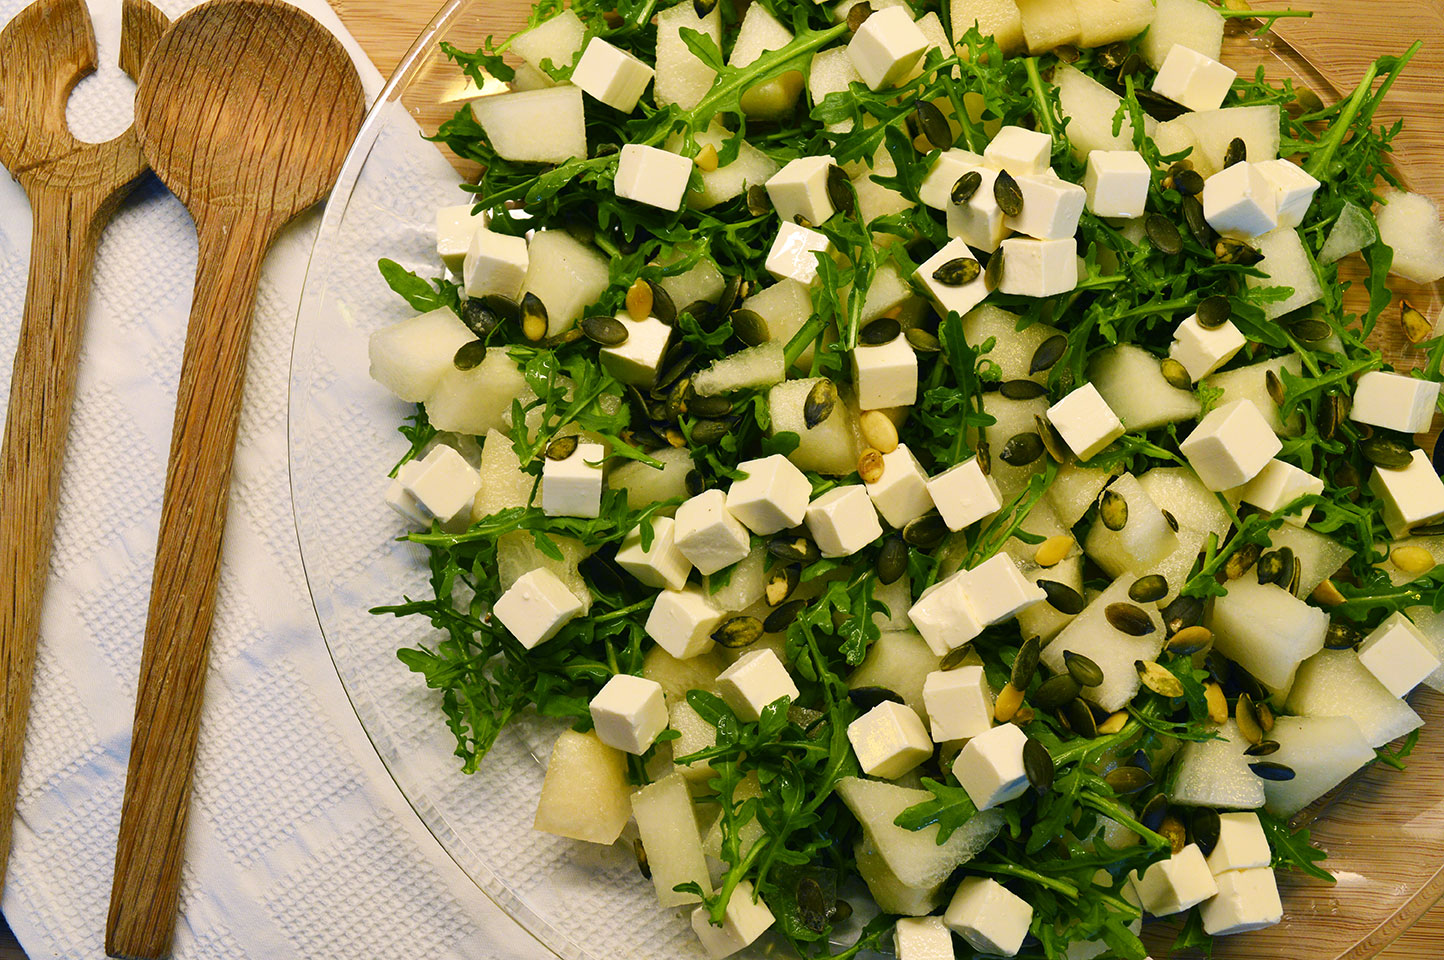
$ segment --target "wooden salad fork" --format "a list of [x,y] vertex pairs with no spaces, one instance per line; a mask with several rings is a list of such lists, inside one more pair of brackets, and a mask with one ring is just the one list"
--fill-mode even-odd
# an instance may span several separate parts
[[[106,143],[83,143],[70,134],[65,115],[67,99],[76,82],[96,68],[97,51],[92,25],[83,0],[39,0],[19,13],[0,33],[0,162],[25,190],[33,211],[33,233],[26,300],[12,378],[0,465],[0,723],[0,892],[4,885],[23,750],[38,632],[92,265],[99,236],[110,215],[146,167],[133,127]],[[168,26],[167,17],[145,0],[124,0],[120,67],[137,80],[146,55]]]

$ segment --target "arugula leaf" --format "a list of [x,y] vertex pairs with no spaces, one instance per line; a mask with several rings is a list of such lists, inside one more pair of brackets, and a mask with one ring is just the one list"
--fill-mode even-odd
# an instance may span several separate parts
[[1312,845],[1308,828],[1302,827],[1293,831],[1286,822],[1260,809],[1258,816],[1273,853],[1273,864],[1274,868],[1295,869],[1311,877],[1330,883],[1336,882],[1335,877],[1317,864],[1326,859],[1327,853]]
[[444,278],[437,278],[429,283],[394,261],[382,257],[378,262],[378,269],[389,286],[420,313],[446,307],[459,312],[460,298],[457,285]]

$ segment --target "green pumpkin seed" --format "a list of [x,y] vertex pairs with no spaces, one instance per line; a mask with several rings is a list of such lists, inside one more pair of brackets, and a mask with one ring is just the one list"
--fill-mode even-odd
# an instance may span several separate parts
[[830,919],[838,924],[842,924],[849,920],[853,914],[853,909],[849,901],[842,899],[837,899],[833,905],[832,911]]
[[1232,313],[1231,303],[1227,296],[1220,295],[1213,295],[1206,298],[1199,303],[1196,313],[1198,325],[1206,329],[1217,329],[1230,320]]
[[940,545],[949,533],[949,528],[937,512],[929,512],[905,524],[902,531],[902,538],[908,544],[923,550],[931,550]]
[[1150,798],[1139,812],[1138,817],[1138,822],[1145,827],[1156,832],[1160,829],[1168,810],[1168,799],[1166,794],[1159,793]]
[[882,345],[892,342],[901,334],[901,327],[897,320],[889,317],[884,317],[875,320],[862,327],[858,335],[859,342],[866,345]]
[[578,446],[578,437],[574,435],[554,438],[548,445],[545,451],[545,458],[552,461],[564,461],[574,454]]
[[467,342],[457,349],[453,357],[453,365],[457,370],[464,371],[473,369],[482,363],[486,355],[487,345],[484,340],[476,339]]
[[959,257],[948,261],[936,268],[931,276],[940,283],[946,286],[960,286],[973,282],[978,276],[981,269],[977,260],[972,257]]
[[690,432],[692,444],[698,446],[710,446],[720,441],[732,431],[733,425],[729,420],[704,419],[698,419],[692,425]]
[[1406,300],[1401,299],[1400,322],[1407,340],[1412,344],[1418,344],[1433,337],[1433,324],[1416,308]]
[[953,138],[950,125],[941,110],[934,103],[924,100],[919,100],[915,108],[914,119],[922,133],[931,145],[940,150],[947,150],[952,146]]
[[1178,596],[1161,611],[1167,633],[1173,635],[1184,629],[1201,624],[1204,616],[1204,602],[1199,598],[1187,596]]
[[941,351],[941,344],[937,337],[927,331],[920,328],[908,328],[905,332],[905,338],[914,351],[922,353],[936,353]]
[[617,346],[626,342],[629,336],[626,326],[614,316],[590,316],[584,318],[581,323],[581,330],[587,338],[605,347]]
[[1114,629],[1130,636],[1145,636],[1155,631],[1156,626],[1144,610],[1132,603],[1114,602],[1105,607],[1105,618]]
[[1109,71],[1115,71],[1121,68],[1131,52],[1130,45],[1126,42],[1120,41],[1106,45],[1095,50],[1095,55],[1100,66]]
[[546,335],[549,321],[546,306],[534,293],[527,292],[521,303],[521,319],[523,335],[528,341],[535,342],[542,340]]
[[1164,216],[1155,213],[1146,217],[1144,225],[1146,234],[1154,246],[1161,252],[1167,255],[1174,255],[1182,252],[1182,239],[1176,226]]
[[1362,639],[1362,633],[1351,625],[1340,621],[1331,621],[1325,635],[1324,646],[1328,649],[1336,650],[1351,649],[1357,645]]
[[1258,544],[1246,543],[1239,547],[1226,561],[1224,569],[1226,579],[1230,580],[1237,579],[1242,576],[1256,564],[1263,550]]
[[1023,746],[1022,757],[1027,779],[1031,786],[1041,794],[1049,792],[1053,785],[1055,770],[1053,761],[1046,747],[1040,741],[1028,737]]
[[999,456],[1004,462],[1016,467],[1022,467],[1034,462],[1045,452],[1042,440],[1038,433],[1029,431],[1017,434],[1008,440],[1000,452]]
[[1191,237],[1205,250],[1213,249],[1217,238],[1216,234],[1208,223],[1200,199],[1196,196],[1189,195],[1182,198],[1181,209],[1185,225]]
[[1054,48],[1053,53],[1061,62],[1071,64],[1076,62],[1081,56],[1081,52],[1078,47],[1072,44],[1062,44]]
[[1160,512],[1174,534],[1180,532],[1180,524],[1176,517],[1167,509],[1160,509]]
[[942,659],[939,665],[939,670],[946,671],[956,669],[961,666],[969,659],[972,652],[971,643],[966,642],[961,646],[953,649]]
[[1156,574],[1145,576],[1135,581],[1130,587],[1128,593],[1130,599],[1140,603],[1155,602],[1163,598],[1168,592],[1168,584],[1166,578],[1161,575]]
[[1292,548],[1284,547],[1277,550],[1262,554],[1256,568],[1259,584],[1273,583],[1287,588],[1295,572],[1296,560]]
[[687,403],[690,399],[692,394],[692,385],[689,377],[683,377],[673,384],[666,397],[666,419],[674,423],[678,422],[680,418],[687,410]]
[[1278,741],[1264,739],[1258,743],[1247,748],[1244,752],[1246,756],[1253,757],[1267,757],[1277,752],[1281,747]]
[[879,582],[885,585],[894,583],[906,573],[909,554],[907,543],[900,537],[890,536],[884,539],[877,561],[877,575]]
[[[774,570],[769,576],[765,590],[765,598],[768,604],[775,608],[783,604],[792,594],[800,583],[800,572],[797,566],[789,564]],[[770,616],[764,623],[764,629],[771,620]]]
[[845,171],[839,166],[834,164],[829,166],[826,181],[827,193],[834,209],[846,216],[851,216],[855,211],[856,207],[855,190]]
[[1412,461],[1412,447],[1396,436],[1377,432],[1361,442],[1359,448],[1365,459],[1376,466],[1388,469],[1401,469],[1408,466]]
[[1129,795],[1140,792],[1153,784],[1153,778],[1147,771],[1140,767],[1132,765],[1120,765],[1105,775],[1104,780],[1115,793],[1121,795]]
[[1200,195],[1204,187],[1204,178],[1192,168],[1182,170],[1173,176],[1173,187],[1181,194],[1188,196]]
[[1247,146],[1243,138],[1235,137],[1229,143],[1226,149],[1223,162],[1223,168],[1226,169],[1237,163],[1247,161]]
[[990,447],[986,440],[979,439],[975,455],[981,472],[986,476],[991,476],[991,456]]
[[1221,263],[1243,265],[1251,265],[1258,262],[1261,258],[1260,252],[1252,246],[1242,241],[1231,238],[1221,238],[1214,245],[1215,258]]
[[863,0],[849,9],[846,20],[849,32],[855,33],[872,13],[873,9],[871,5],[867,0]]
[[1041,415],[1035,415],[1035,422],[1040,440],[1048,454],[1054,461],[1061,464],[1071,462],[1073,458],[1071,450],[1067,445],[1055,427]]
[[713,304],[703,299],[699,299],[692,302],[682,309],[679,313],[690,315],[696,319],[699,324],[706,328],[711,328],[713,316],[716,312]]
[[1066,615],[1076,615],[1082,611],[1086,605],[1084,598],[1077,590],[1066,584],[1056,581],[1044,579],[1039,579],[1036,584],[1044,591],[1046,600],[1053,608]]
[[993,188],[995,202],[1006,216],[1015,217],[1021,214],[1023,206],[1023,196],[1020,188],[1014,177],[1005,170],[1000,170],[995,180]]
[[1216,846],[1220,837],[1221,823],[1218,811],[1208,807],[1197,807],[1190,814],[1189,832],[1192,839],[1206,856],[1211,853]]
[[1322,398],[1318,406],[1317,421],[1317,428],[1321,438],[1325,440],[1332,440],[1337,432],[1338,427],[1347,419],[1349,408],[1348,398],[1340,394],[1330,394]]
[[1170,812],[1163,819],[1159,826],[1157,832],[1167,840],[1172,854],[1179,854],[1187,844],[1187,836],[1186,829],[1180,817]]
[[640,873],[643,878],[649,880],[653,877],[646,851],[640,838],[633,839],[633,842],[635,859]]
[[1160,360],[1160,370],[1166,382],[1175,388],[1181,390],[1192,391],[1193,381],[1187,370],[1182,363],[1171,357],[1166,357]]
[[724,397],[704,397],[695,395],[688,398],[687,403],[687,412],[697,417],[716,419],[726,417],[732,413],[733,405],[731,401]]
[[557,335],[543,339],[540,344],[543,348],[556,349],[568,344],[576,342],[583,338],[583,331],[578,327],[574,326]]
[[742,343],[748,346],[756,346],[766,342],[770,339],[769,331],[765,320],[753,310],[743,308],[732,313],[730,318],[734,334]]
[[485,339],[502,323],[502,317],[494,310],[487,306],[482,298],[468,298],[461,303],[460,317],[469,330],[479,339]]
[[1069,673],[1061,673],[1044,681],[1029,699],[1037,709],[1050,711],[1057,710],[1079,696],[1081,689],[1080,685]]
[[708,16],[717,5],[718,0],[693,0],[694,11],[698,19],[703,19]]
[[1034,381],[1025,379],[1015,379],[1003,382],[999,388],[999,393],[1006,398],[1014,400],[1031,400],[1046,395],[1047,391],[1045,386]]
[[705,485],[701,472],[695,469],[688,471],[684,478],[684,484],[689,496],[695,496],[705,491]]
[[1021,644],[1011,667],[1010,682],[1017,690],[1026,690],[1032,679],[1038,664],[1041,645],[1039,637],[1034,636],[1028,638]]
[[1029,374],[1033,375],[1049,369],[1061,358],[1067,347],[1068,342],[1066,336],[1062,334],[1055,334],[1042,341],[1032,355],[1029,366]]
[[1103,492],[1099,501],[1099,516],[1101,521],[1107,529],[1114,531],[1120,531],[1126,526],[1129,516],[1128,501],[1120,494],[1115,491],[1108,489]]
[[1157,694],[1169,698],[1181,697],[1185,694],[1181,682],[1169,671],[1155,661],[1136,660],[1135,667],[1143,686]]
[[770,555],[787,563],[811,564],[821,558],[820,552],[815,544],[808,538],[794,535],[780,534],[769,541],[768,548]]
[[982,179],[981,174],[975,170],[963,174],[953,185],[950,192],[950,199],[953,204],[962,205],[966,203],[974,196],[981,185]]
[[849,690],[848,699],[862,712],[866,712],[886,702],[903,703],[902,697],[892,690],[879,686],[864,686]]
[[1251,744],[1258,744],[1263,738],[1263,731],[1253,699],[1246,693],[1240,693],[1235,706],[1235,720],[1241,736]]
[[690,368],[696,356],[694,351],[680,342],[670,348],[665,356],[664,363],[652,387],[652,396],[659,399],[665,397],[667,392]]
[[1294,103],[1303,114],[1311,114],[1324,110],[1324,105],[1316,93],[1307,87],[1300,86],[1295,89],[1295,96]]
[[750,284],[738,275],[728,275],[725,280],[723,292],[715,304],[716,315],[725,316],[731,314],[741,298],[745,297],[750,289]]
[[1332,334],[1332,329],[1328,324],[1318,320],[1306,319],[1294,323],[1289,327],[1291,334],[1304,343],[1316,343],[1328,339]]
[[805,400],[803,411],[805,427],[809,429],[815,428],[832,416],[838,401],[838,394],[835,384],[829,379],[821,379],[811,388]]
[[1262,779],[1273,782],[1287,782],[1295,778],[1296,774],[1294,770],[1288,766],[1274,761],[1266,760],[1251,762],[1249,766],[1254,775]]
[[1081,687],[1097,686],[1103,682],[1104,675],[1100,667],[1090,658],[1080,653],[1070,650],[1064,652],[1063,657],[1064,663],[1068,673]]
[[649,279],[644,281],[650,290],[652,298],[650,315],[669,326],[675,323],[677,315],[676,307],[670,295],[662,285],[655,281]]
[[984,271],[984,285],[989,291],[998,290],[1003,277],[1004,265],[1004,248],[1000,247],[990,255]]
[[489,294],[481,297],[481,305],[492,312],[504,322],[520,322],[522,316],[520,302],[499,294]]
[[[764,217],[773,211],[773,206],[765,187],[761,185],[751,185],[746,191],[745,195],[748,212],[753,217]],[[858,4],[851,9],[855,11],[865,4]]]
[[1093,739],[1098,735],[1097,720],[1088,704],[1080,698],[1072,701],[1063,708],[1063,715],[1074,733],[1086,739]]
[[1206,648],[1212,639],[1211,631],[1200,625],[1195,625],[1179,629],[1169,640],[1167,648],[1170,653],[1182,656],[1189,656]]
[[711,637],[718,645],[731,649],[744,648],[757,642],[764,634],[764,624],[758,618],[745,615],[739,615],[727,618],[712,632]]
[[820,934],[827,926],[829,906],[818,881],[811,877],[803,877],[797,883],[795,897],[798,918],[805,928]]

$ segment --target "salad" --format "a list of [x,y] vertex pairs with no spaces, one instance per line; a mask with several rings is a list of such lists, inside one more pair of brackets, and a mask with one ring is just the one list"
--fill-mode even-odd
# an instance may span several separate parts
[[[509,722],[527,712],[563,720],[538,801],[535,828],[583,843],[631,842],[662,908],[685,915],[708,957],[721,959],[769,936],[805,958],[893,949],[901,960],[981,955],[1143,960],[1142,917],[1178,919],[1177,950],[1280,922],[1276,869],[1333,881],[1295,816],[1371,763],[1403,768],[1423,724],[1405,698],[1420,682],[1444,691],[1444,481],[1418,444],[1439,406],[1444,337],[1388,283],[1430,284],[1444,276],[1444,229],[1432,201],[1401,189],[1377,107],[1419,46],[1380,59],[1339,103],[1221,63],[1224,35],[1306,13],[1184,0],[754,1],[736,6],[709,0],[540,0],[522,33],[447,53],[473,81],[511,87],[468,103],[434,138],[484,168],[470,202],[438,211],[436,278],[381,260],[382,276],[418,313],[371,335],[371,375],[414,409],[386,497],[429,553],[431,596],[398,598],[375,613],[428,618],[437,637],[397,656],[440,694],[464,773],[486,775],[486,753]],[[1371,336],[1381,324],[1402,324],[1418,368],[1396,371]]]

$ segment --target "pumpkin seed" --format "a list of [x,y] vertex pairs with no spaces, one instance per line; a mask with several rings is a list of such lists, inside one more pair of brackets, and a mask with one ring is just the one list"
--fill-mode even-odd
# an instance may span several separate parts
[[666,418],[675,424],[687,410],[687,403],[692,392],[691,381],[689,377],[683,377],[673,384],[666,397]]
[[961,286],[975,281],[981,271],[978,261],[972,257],[957,257],[942,264],[933,271],[933,279],[946,286]]
[[588,339],[603,346],[611,347],[625,343],[629,335],[625,325],[614,316],[590,316],[584,318],[581,323],[581,329]]
[[1429,339],[1433,336],[1433,326],[1424,316],[1421,312],[1414,307],[1406,300],[1401,300],[1400,321],[1407,340],[1414,345]]
[[1289,328],[1291,333],[1298,339],[1306,343],[1316,343],[1328,339],[1332,333],[1332,329],[1328,324],[1318,320],[1306,319],[1293,323]]
[[816,545],[807,537],[785,534],[780,534],[768,542],[769,553],[774,557],[788,563],[799,563],[805,565],[813,563],[820,559],[820,553]]
[[1088,739],[1094,739],[1098,734],[1097,722],[1088,704],[1083,699],[1074,699],[1063,708],[1063,715],[1073,732],[1079,736]]
[[938,513],[930,512],[908,522],[902,529],[902,538],[909,544],[923,550],[931,550],[939,546],[947,537],[949,530],[946,524]]
[[1027,780],[1038,793],[1048,793],[1053,785],[1055,770],[1053,761],[1046,747],[1040,741],[1027,737],[1022,750],[1022,758]]
[[1242,241],[1231,238],[1221,238],[1214,245],[1215,258],[1221,263],[1230,264],[1251,265],[1261,260],[1261,255],[1257,249]]
[[705,397],[693,395],[687,399],[687,412],[697,417],[717,419],[728,416],[733,411],[733,403],[725,397]]
[[963,174],[953,185],[950,192],[950,199],[953,204],[962,205],[966,203],[974,196],[981,185],[982,178],[980,173],[975,170]]
[[873,12],[872,5],[864,0],[849,9],[847,17],[848,32],[855,33]]
[[1206,329],[1217,329],[1230,320],[1232,312],[1230,299],[1222,295],[1214,295],[1206,298],[1199,303],[1196,313],[1196,318],[1199,325]]
[[1251,543],[1245,543],[1226,560],[1224,570],[1226,579],[1230,580],[1237,579],[1250,570],[1257,562],[1263,549],[1258,545]]
[[1128,795],[1140,792],[1153,784],[1153,778],[1146,769],[1133,765],[1119,765],[1104,776],[1104,780],[1113,791],[1120,795]]
[[1045,386],[1032,380],[1024,379],[1016,379],[1003,382],[999,388],[999,393],[1006,398],[1014,400],[1025,400],[1034,399],[1046,395],[1047,391]]
[[1001,170],[995,179],[993,189],[995,202],[1006,216],[1015,217],[1022,213],[1023,203],[1023,198],[1021,190],[1015,178],[1005,170]]
[[1262,585],[1271,584],[1287,585],[1288,579],[1292,577],[1294,565],[1294,556],[1291,548],[1285,547],[1278,550],[1265,553],[1261,556],[1255,568],[1258,582]]
[[733,426],[732,421],[717,419],[698,419],[693,422],[690,431],[691,443],[696,446],[709,446],[718,442],[731,433]]
[[1333,439],[1340,424],[1346,417],[1347,413],[1341,409],[1342,405],[1340,402],[1341,396],[1337,394],[1329,394],[1320,399],[1317,410],[1317,427],[1320,437],[1325,440]]
[[698,169],[706,173],[715,172],[718,167],[719,158],[716,147],[711,144],[707,144],[695,155],[694,162]]
[[[770,575],[765,588],[765,598],[770,607],[780,607],[796,589],[800,581],[800,572],[797,566],[789,564],[773,571]],[[771,620],[770,614],[768,620],[764,622],[764,629]]]
[[885,464],[882,454],[875,449],[869,448],[863,451],[859,458],[857,472],[864,483],[873,484],[881,480],[885,468]]
[[1063,658],[1068,674],[1082,687],[1098,686],[1104,681],[1104,675],[1100,667],[1090,658],[1080,653],[1070,650],[1064,652]]
[[916,352],[927,353],[936,353],[941,351],[941,344],[937,337],[927,331],[920,328],[909,327],[905,332],[905,337],[910,345]]
[[1009,683],[1020,690],[1026,690],[1035,674],[1038,663],[1041,645],[1040,640],[1037,636],[1026,638],[1020,646],[1011,667]]
[[745,615],[736,615],[725,620],[712,632],[711,637],[718,645],[731,649],[744,648],[757,642],[764,634],[764,623],[757,618]]
[[795,898],[798,920],[808,929],[819,934],[826,928],[829,914],[829,905],[820,884],[812,877],[804,876],[796,884]]
[[899,441],[896,427],[888,416],[879,410],[871,410],[863,413],[859,419],[859,429],[865,443],[884,454],[890,453],[896,449]]
[[879,582],[885,585],[896,582],[906,573],[909,551],[906,543],[901,537],[893,535],[884,539],[877,561],[877,575]]
[[[797,618],[807,605],[807,600],[798,599],[782,603],[769,613],[766,619],[762,621],[761,628],[764,633],[779,633],[785,631]],[[784,572],[782,578],[782,583],[792,589],[787,576]],[[788,567],[788,571],[796,568]]]
[[1211,722],[1220,724],[1225,722],[1228,718],[1228,707],[1226,698],[1221,686],[1216,682],[1210,681],[1205,684],[1204,691],[1208,715]]
[[1115,712],[1097,725],[1099,735],[1111,735],[1120,732],[1126,724],[1129,718],[1129,714],[1123,710]]
[[1365,459],[1376,466],[1392,469],[1400,469],[1408,466],[1412,461],[1412,447],[1399,438],[1382,432],[1377,432],[1361,442],[1359,448]]
[[1235,137],[1229,143],[1226,149],[1222,167],[1226,169],[1237,163],[1247,161],[1247,146],[1243,138]]
[[942,111],[933,103],[925,100],[919,100],[915,108],[914,119],[918,127],[931,145],[940,150],[947,150],[953,145],[953,138],[950,126]]
[[1154,213],[1146,217],[1144,225],[1146,234],[1155,247],[1161,252],[1167,255],[1174,255],[1182,252],[1182,239],[1176,226],[1164,216]]
[[545,451],[545,458],[552,461],[563,461],[569,458],[578,449],[578,437],[574,435],[554,438],[548,445]]
[[835,209],[846,216],[852,215],[856,209],[856,201],[854,188],[846,173],[840,166],[834,164],[829,166],[826,181],[826,186],[829,199]]
[[830,917],[830,919],[839,924],[845,923],[853,915],[853,909],[849,901],[842,899],[837,899],[833,905]]
[[651,286],[645,279],[638,277],[629,288],[625,297],[625,308],[628,314],[633,320],[640,321],[650,317],[653,304],[653,295]]
[[674,426],[669,426],[665,428],[663,435],[669,445],[674,448],[680,449],[684,449],[688,447],[688,441],[681,431]]
[[1048,454],[1054,461],[1061,464],[1070,462],[1073,458],[1070,450],[1054,426],[1041,415],[1035,415],[1035,422],[1040,440]]
[[523,298],[521,305],[521,318],[523,335],[528,341],[535,342],[539,341],[546,335],[549,321],[546,306],[534,293],[528,292]]
[[1108,44],[1095,50],[1095,54],[1100,65],[1110,71],[1116,71],[1123,65],[1131,51],[1129,43],[1120,41]]
[[1267,757],[1277,752],[1281,746],[1277,741],[1265,739],[1258,743],[1247,748],[1244,752],[1246,756],[1255,757]]
[[1071,64],[1076,62],[1081,56],[1081,52],[1078,47],[1072,44],[1062,44],[1054,48],[1053,53],[1061,62]]
[[1396,567],[1409,574],[1418,575],[1425,573],[1433,569],[1437,565],[1433,556],[1426,548],[1415,545],[1406,545],[1393,548],[1390,553],[1389,557]]
[[519,322],[522,316],[520,302],[499,294],[489,294],[481,297],[481,305],[492,312],[504,322]]
[[1175,388],[1181,390],[1192,390],[1193,384],[1192,378],[1182,363],[1171,357],[1167,357],[1160,360],[1160,370],[1166,382]]
[[1034,462],[1045,452],[1042,440],[1038,433],[1029,431],[1017,434],[1008,440],[1000,452],[999,456],[1004,462],[1016,467],[1021,467]]
[[[765,188],[761,185],[751,185],[746,192],[746,203],[749,214],[754,217],[762,217],[772,212],[773,208],[770,198]],[[851,19],[852,12],[865,5],[860,3],[854,6],[850,12],[849,19]]]
[[1316,93],[1307,87],[1301,86],[1296,88],[1294,102],[1303,114],[1310,114],[1318,112],[1324,109],[1324,105]]
[[487,350],[486,340],[476,339],[467,342],[457,349],[453,357],[453,365],[457,370],[464,371],[474,369],[484,360]]
[[1188,196],[1200,195],[1204,186],[1204,180],[1202,176],[1192,169],[1184,169],[1173,176],[1173,187],[1181,194]]
[[1055,334],[1042,341],[1034,352],[1030,361],[1029,370],[1030,375],[1036,374],[1049,369],[1061,358],[1067,347],[1067,337],[1062,334]]
[[865,345],[882,345],[892,342],[901,334],[901,327],[897,320],[892,318],[882,317],[871,322],[861,328],[858,335],[859,341]]
[[756,346],[766,342],[771,338],[766,322],[759,314],[752,310],[744,308],[732,313],[730,318],[734,334],[743,343],[748,346]]
[[1036,584],[1044,591],[1047,602],[1058,611],[1067,615],[1076,615],[1082,612],[1086,604],[1084,599],[1080,593],[1069,585],[1053,580],[1039,579]]
[[1016,715],[1023,702],[1023,691],[1010,683],[1006,683],[995,699],[994,718],[997,723],[1007,723]]
[[1039,545],[1035,553],[1034,562],[1041,567],[1052,567],[1068,557],[1076,545],[1076,541],[1071,535],[1061,534],[1049,538]]
[[1246,692],[1242,692],[1236,702],[1234,711],[1236,723],[1240,733],[1250,744],[1257,744],[1263,739],[1263,733],[1253,698]]
[[969,659],[972,652],[970,643],[965,644],[952,650],[940,661],[939,670],[946,671],[956,669],[961,666]]
[[693,0],[694,12],[699,19],[706,18],[716,6],[719,0]]
[[1127,523],[1129,512],[1127,500],[1120,494],[1110,489],[1103,492],[1099,501],[1099,515],[1101,520],[1106,528],[1113,531],[1122,530]]
[[885,702],[903,703],[903,699],[899,694],[887,688],[879,686],[864,686],[849,690],[848,698],[859,710],[866,712]]
[[1347,602],[1345,598],[1331,579],[1325,578],[1311,593],[1309,597],[1322,606],[1337,606]]
[[652,873],[646,851],[640,838],[633,839],[634,855],[640,874],[644,879],[651,880]]
[[1277,406],[1282,407],[1286,398],[1283,383],[1276,371],[1270,369],[1265,372],[1265,383],[1266,391],[1271,401]]
[[1168,799],[1166,794],[1160,793],[1155,795],[1146,802],[1138,814],[1138,822],[1145,827],[1157,832],[1162,824],[1168,811]]
[[829,379],[822,379],[810,389],[804,403],[804,423],[807,429],[815,428],[832,416],[838,401],[838,394],[835,384]]
[[1169,640],[1167,648],[1170,653],[1183,656],[1189,656],[1206,648],[1212,639],[1211,631],[1201,625],[1196,625],[1177,631]]
[[1205,250],[1213,249],[1216,239],[1216,234],[1208,223],[1200,200],[1197,196],[1187,195],[1182,198],[1181,208],[1185,225],[1191,237]]
[[1160,823],[1157,832],[1169,842],[1171,853],[1176,854],[1181,852],[1187,844],[1187,831],[1181,819],[1175,814],[1170,813],[1165,816]]
[[1362,638],[1362,633],[1349,624],[1338,621],[1331,621],[1324,638],[1324,646],[1328,649],[1336,650],[1351,649],[1357,645]]
[[985,476],[991,476],[991,456],[990,447],[985,439],[979,439],[977,446],[975,456],[978,462],[979,468]]
[[985,288],[990,291],[997,290],[1001,283],[1004,269],[1004,248],[1000,247],[990,255],[984,270],[984,280]]
[[1180,526],[1179,522],[1172,512],[1166,509],[1160,509],[1160,513],[1174,534],[1180,532]]
[[576,342],[584,336],[580,327],[574,326],[555,336],[544,338],[540,344],[543,348],[556,349],[568,344]]
[[1251,771],[1261,779],[1273,782],[1288,782],[1296,777],[1295,771],[1289,766],[1271,760],[1260,760],[1249,764]]
[[664,397],[668,389],[687,372],[695,358],[695,352],[680,342],[668,350],[664,364],[653,385],[651,393],[654,398]]
[[1169,671],[1157,662],[1138,660],[1134,665],[1143,685],[1156,694],[1170,698],[1181,697],[1185,694],[1181,682]]
[[704,299],[699,299],[692,302],[682,309],[679,313],[692,315],[702,326],[710,328],[712,324],[712,319],[715,313],[714,305]]
[[1164,607],[1162,614],[1166,632],[1171,636],[1189,627],[1201,624],[1204,612],[1204,602],[1196,597],[1179,596]]
[[1052,711],[1060,708],[1078,696],[1081,691],[1079,683],[1068,673],[1061,673],[1044,681],[1033,694],[1030,699],[1034,706],[1042,710]]
[[1256,707],[1259,717],[1260,725],[1265,735],[1271,733],[1274,727],[1276,718],[1272,710],[1266,702],[1257,702]]
[[1132,603],[1114,602],[1105,607],[1105,620],[1118,631],[1131,636],[1145,636],[1155,631],[1156,626],[1144,610]]
[[1154,602],[1163,598],[1168,592],[1169,587],[1166,578],[1161,575],[1156,574],[1143,577],[1135,581],[1130,587],[1128,593],[1130,599],[1140,603]]
[[695,469],[690,469],[684,477],[684,484],[689,496],[695,496],[705,491],[705,485],[701,472]]
[[459,316],[463,322],[476,337],[485,340],[493,330],[501,324],[502,318],[496,311],[487,306],[482,298],[468,298],[462,302]]

